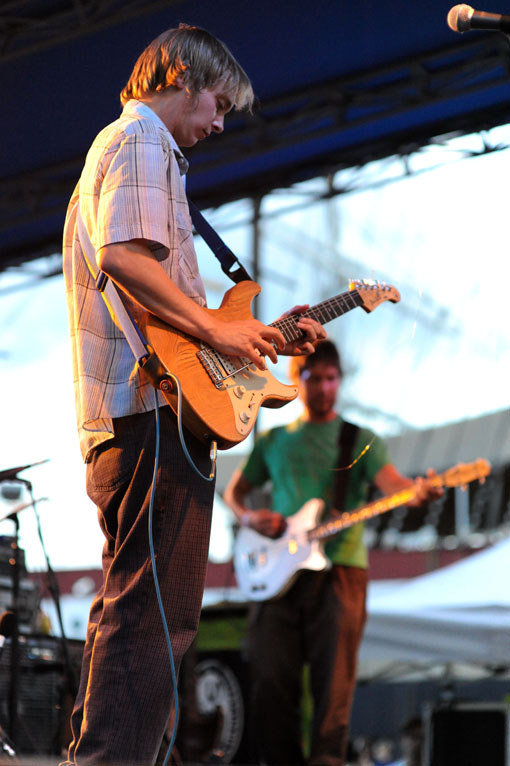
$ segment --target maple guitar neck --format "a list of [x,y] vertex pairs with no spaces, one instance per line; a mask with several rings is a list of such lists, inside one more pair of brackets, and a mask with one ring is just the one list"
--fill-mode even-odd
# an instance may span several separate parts
[[[308,531],[307,535],[309,540],[324,540],[334,536],[343,530],[359,522],[365,521],[399,506],[403,505],[416,498],[419,490],[419,484],[415,481],[413,484],[391,495],[382,498],[351,512],[342,512],[339,517],[324,523]],[[483,482],[491,469],[489,462],[480,458],[469,464],[460,464],[456,467],[426,479],[427,484],[431,487],[451,487],[464,486],[468,483],[478,479]]]
[[317,321],[322,325],[346,313],[356,307],[364,305],[364,301],[357,290],[350,290],[313,306],[301,314],[289,316],[271,323],[271,326],[281,331],[287,343],[294,341],[304,336],[304,334],[297,324],[299,320],[303,317],[311,318]]
[[[308,532],[308,540],[324,540],[334,536],[343,530],[353,525],[367,520],[399,506],[407,503],[415,498],[418,490],[416,484],[387,497],[382,498],[366,505],[357,511],[348,512],[344,512],[336,519],[322,524]],[[441,481],[434,482],[434,486],[441,486]]]

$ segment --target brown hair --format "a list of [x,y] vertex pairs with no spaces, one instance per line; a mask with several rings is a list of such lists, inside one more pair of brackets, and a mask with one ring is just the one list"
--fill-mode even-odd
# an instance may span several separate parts
[[336,367],[340,377],[344,376],[339,353],[335,345],[332,341],[326,339],[318,341],[315,346],[315,351],[309,355],[291,357],[289,364],[289,378],[296,385],[304,371],[309,369],[314,365],[320,363],[325,363]]
[[123,106],[132,98],[141,98],[150,93],[158,92],[175,85],[179,75],[194,96],[204,89],[214,88],[219,82],[225,82],[228,93],[235,108],[252,110],[254,98],[253,90],[248,76],[225,45],[206,30],[181,23],[177,29],[171,29],[164,32],[151,42],[138,58],[127,84],[119,95]]

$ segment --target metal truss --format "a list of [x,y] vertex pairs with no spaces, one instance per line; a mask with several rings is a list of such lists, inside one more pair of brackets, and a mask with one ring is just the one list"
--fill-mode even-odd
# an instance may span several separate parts
[[[273,168],[218,188],[198,193],[203,206],[213,206],[220,195],[220,203],[255,193],[264,193],[276,187],[287,187],[299,180],[332,173],[344,167],[351,167],[390,155],[408,155],[438,136],[450,133],[458,135],[482,130],[510,121],[510,47],[506,36],[489,35],[467,45],[456,45],[419,57],[415,57],[361,74],[313,85],[307,89],[264,103],[254,118],[240,118],[214,145],[200,144],[192,154],[194,173],[209,172],[293,147],[298,158],[301,148],[306,159],[283,166],[274,161]],[[506,99],[477,112],[472,105],[461,107],[450,117],[430,119],[431,110],[446,103],[468,98],[474,103],[478,94],[504,87]],[[397,132],[389,123],[397,117],[410,126]],[[326,142],[327,149],[320,148]]]
[[43,3],[33,0],[6,0],[0,7],[0,63],[51,48],[61,43],[99,31],[170,6],[177,0],[47,0]]
[[[203,208],[217,207],[234,199],[260,197],[277,188],[289,188],[300,181],[320,176],[333,176],[339,169],[362,168],[373,160],[391,156],[402,156],[402,173],[413,172],[408,159],[428,145],[446,145],[453,138],[467,133],[485,131],[494,126],[510,122],[510,51],[507,39],[496,35],[487,35],[470,44],[457,45],[358,75],[321,83],[264,103],[254,117],[234,116],[221,140],[199,145],[190,152],[194,176],[199,186],[193,199]],[[0,180],[0,233],[49,219],[63,221],[67,202],[82,168],[84,156],[75,156],[56,164]],[[114,23],[119,13],[141,13],[160,4],[134,2],[77,0],[52,4],[55,18],[66,24],[82,12],[88,24]],[[60,249],[61,231],[47,226],[45,236],[17,247],[4,248],[0,260],[2,270]],[[430,122],[430,109],[447,101],[465,100],[495,89],[505,89],[506,97],[479,111],[460,111]],[[255,157],[263,171],[206,186],[200,182],[201,176],[215,170],[225,172]],[[32,20],[23,34],[18,30],[17,52],[30,52],[29,39],[41,34],[49,15],[46,11],[44,21]],[[15,42],[6,40],[5,20],[13,17],[5,12],[34,5],[28,2],[6,3],[0,13],[0,30],[4,29],[4,55],[14,55]],[[279,164],[278,153],[291,147],[296,150],[297,161]],[[331,185],[329,196],[353,191],[353,178],[347,185]],[[508,146],[485,141],[478,154],[498,151]],[[396,117],[403,117],[408,127],[396,132],[387,125]],[[360,171],[355,188],[363,188],[363,175]],[[273,158],[268,168],[266,161],[270,154]],[[57,40],[57,24],[52,39]]]

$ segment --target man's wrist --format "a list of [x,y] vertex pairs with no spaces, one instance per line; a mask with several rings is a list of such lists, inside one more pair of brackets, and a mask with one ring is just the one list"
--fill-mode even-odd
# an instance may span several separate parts
[[245,510],[241,515],[239,518],[239,523],[241,527],[250,527],[251,525],[251,521],[253,514],[254,513],[250,510]]

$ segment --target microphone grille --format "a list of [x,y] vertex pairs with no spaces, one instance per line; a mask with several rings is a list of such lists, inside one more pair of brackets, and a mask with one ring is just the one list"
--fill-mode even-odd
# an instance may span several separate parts
[[472,7],[466,4],[460,4],[451,8],[448,14],[447,19],[448,26],[454,31],[462,33],[470,30],[470,23],[474,10]]

